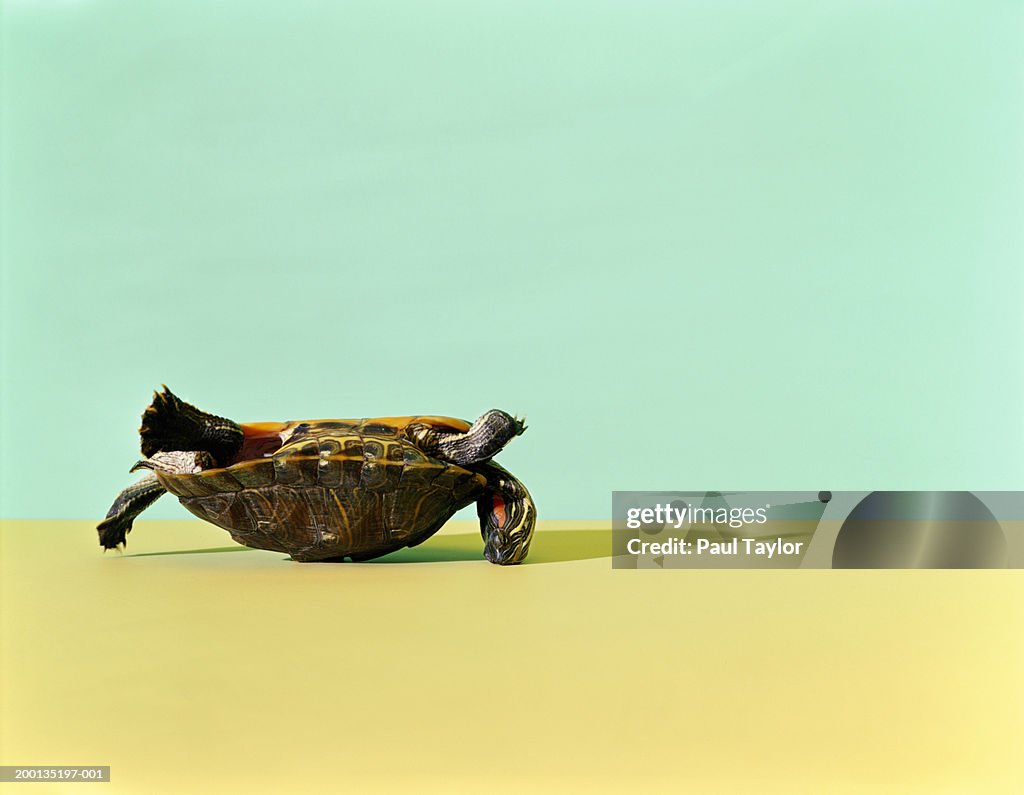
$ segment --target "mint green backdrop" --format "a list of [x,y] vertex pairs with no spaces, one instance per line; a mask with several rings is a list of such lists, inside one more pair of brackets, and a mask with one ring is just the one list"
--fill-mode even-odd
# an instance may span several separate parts
[[[1019,488],[1024,486],[1024,102],[1024,5],[1014,2],[544,2],[242,3],[24,0],[3,4],[3,283],[2,512],[5,517],[99,518],[131,476],[139,414],[162,381],[202,407],[243,420],[436,412],[471,417],[494,405],[526,416],[531,428],[500,459],[530,486],[545,518],[607,518],[615,488]],[[168,499],[147,516],[186,516]]]

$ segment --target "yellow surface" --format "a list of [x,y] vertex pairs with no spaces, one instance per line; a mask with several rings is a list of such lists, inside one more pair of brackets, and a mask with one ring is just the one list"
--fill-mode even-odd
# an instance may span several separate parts
[[7,764],[110,764],[112,784],[33,784],[25,791],[109,793],[463,791],[609,791],[786,792],[1024,792],[1024,684],[1024,576],[1023,572],[612,571],[606,532],[541,524],[531,565],[500,569],[478,558],[482,545],[469,524],[455,523],[419,549],[397,554],[390,563],[296,564],[279,554],[234,548],[225,532],[198,522],[138,522],[125,555],[101,554],[90,522],[3,522],[2,527],[2,763]]

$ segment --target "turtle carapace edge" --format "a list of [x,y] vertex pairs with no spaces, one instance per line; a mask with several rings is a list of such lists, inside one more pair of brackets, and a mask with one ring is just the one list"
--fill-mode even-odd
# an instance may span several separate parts
[[246,546],[287,553],[296,561],[364,561],[423,542],[439,530],[458,510],[476,502],[486,557],[493,564],[518,564],[527,556],[536,521],[535,506],[525,486],[492,459],[509,441],[525,431],[524,422],[498,409],[488,411],[473,423],[449,417],[418,416],[347,420],[240,423],[202,411],[183,401],[164,387],[144,413],[140,430],[142,458],[131,470],[146,469],[148,474],[120,493],[98,529],[100,544],[106,549],[122,546],[135,518],[165,492],[175,495],[189,512],[228,531],[235,541]]

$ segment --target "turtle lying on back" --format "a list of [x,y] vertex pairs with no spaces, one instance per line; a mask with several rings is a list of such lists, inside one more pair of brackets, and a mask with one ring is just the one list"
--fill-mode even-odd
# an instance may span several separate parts
[[485,544],[484,556],[495,564],[516,564],[526,558],[537,516],[529,492],[518,480],[490,459],[526,428],[521,421],[500,410],[490,410],[472,424],[460,419],[431,416],[241,424],[202,411],[176,397],[165,386],[145,411],[140,431],[143,459],[132,468],[152,471],[120,494],[98,529],[101,546],[112,549],[123,544],[135,518],[166,491],[176,496],[188,511],[229,531],[234,540],[246,546],[288,553],[297,561],[366,560],[421,543],[441,528],[455,512],[475,501]]

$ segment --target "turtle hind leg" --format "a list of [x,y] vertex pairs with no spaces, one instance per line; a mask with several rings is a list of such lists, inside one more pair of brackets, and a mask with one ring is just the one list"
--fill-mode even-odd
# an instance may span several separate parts
[[155,393],[152,403],[143,414],[140,430],[142,454],[148,458],[159,452],[176,451],[206,451],[213,455],[218,466],[228,465],[241,448],[244,438],[244,433],[240,425],[231,420],[205,412],[180,399],[165,386],[162,392]]
[[466,432],[446,432],[430,426],[417,424],[410,427],[411,434],[418,445],[431,455],[461,466],[467,466],[487,461],[499,452],[512,439],[527,430],[524,422],[498,409],[492,409],[478,418]]
[[484,557],[491,562],[500,565],[520,564],[528,554],[536,523],[536,511],[532,498],[524,485],[504,469],[493,463],[489,463],[478,469],[488,479],[488,491],[477,501],[477,511],[481,526],[481,534],[485,542]]
[[105,549],[115,548],[126,543],[126,535],[131,530],[134,519],[160,497],[165,491],[154,474],[141,479],[122,491],[118,496],[104,519],[97,527],[100,544]]

